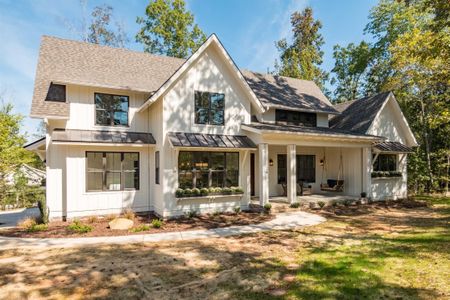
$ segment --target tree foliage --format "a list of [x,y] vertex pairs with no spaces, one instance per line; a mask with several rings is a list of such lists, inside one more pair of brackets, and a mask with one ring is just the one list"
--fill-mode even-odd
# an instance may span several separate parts
[[94,7],[94,8],[89,15],[86,11],[87,4],[87,0],[80,0],[80,5],[82,9],[82,13],[81,20],[75,23],[65,21],[65,24],[71,32],[79,36],[82,41],[115,47],[125,48],[128,42],[128,38],[125,32],[123,24],[115,19],[113,7],[109,5],[103,5]]
[[[354,99],[355,86],[364,87],[358,96],[392,90],[400,104],[420,146],[413,155],[409,155],[409,184],[416,190],[436,191],[448,187],[450,147],[450,93],[449,89],[450,79],[450,2],[446,0],[381,0],[371,11],[365,33],[371,35],[374,41],[363,51],[356,50],[352,44],[344,48],[336,45],[335,52],[334,84],[336,84],[335,100]],[[361,68],[350,68],[356,64],[361,61]],[[364,62],[368,63],[364,69]],[[357,84],[352,84],[357,80]]]
[[206,35],[194,21],[194,17],[192,13],[186,9],[184,0],[151,0],[146,9],[146,13],[145,17],[137,17],[137,23],[143,25],[136,36],[136,41],[142,43],[146,52],[181,58],[186,58],[196,51],[206,39]]
[[275,68],[278,75],[308,80],[312,80],[322,88],[324,88],[324,84],[328,78],[328,73],[319,68],[323,61],[323,52],[321,49],[324,43],[322,35],[319,32],[322,26],[320,20],[314,20],[312,8],[308,7],[301,12],[294,12],[291,16],[291,23],[293,35],[293,40],[290,44],[286,38],[279,40],[276,44],[278,50],[280,54],[280,61],[275,61]]

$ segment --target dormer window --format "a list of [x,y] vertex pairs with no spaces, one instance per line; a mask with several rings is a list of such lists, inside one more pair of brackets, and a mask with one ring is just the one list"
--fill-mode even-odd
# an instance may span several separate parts
[[224,125],[224,94],[220,93],[216,93],[195,91],[195,124],[216,125]]
[[45,100],[47,101],[58,102],[66,102],[66,86],[64,85],[51,83]]
[[128,120],[129,98],[128,96],[114,95],[111,94],[95,93],[95,100],[96,114],[95,118],[96,122],[96,125],[109,126],[128,126]]
[[297,126],[316,127],[317,125],[317,117],[315,113],[300,112],[296,111],[281,110],[277,109],[275,113],[275,118],[276,124],[283,125],[293,125]]

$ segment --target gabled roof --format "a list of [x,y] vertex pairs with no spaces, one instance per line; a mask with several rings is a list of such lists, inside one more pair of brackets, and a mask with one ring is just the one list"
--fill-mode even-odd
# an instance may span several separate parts
[[217,46],[218,51],[224,60],[232,70],[232,72],[237,78],[243,89],[255,106],[260,112],[264,112],[264,108],[259,100],[244,78],[242,74],[232,59],[215,34],[212,34],[184,63],[181,67],[177,69],[158,90],[140,107],[138,111],[141,111],[147,108],[166,92],[166,91],[174,85],[177,81],[188,69],[191,65],[195,63],[198,58],[212,45]]
[[386,92],[351,101],[336,105],[337,110],[341,111],[341,114],[332,118],[329,123],[330,128],[351,131],[358,133],[365,134],[369,129],[378,113],[390,96],[391,92]]
[[242,72],[248,83],[265,107],[270,108],[277,108],[310,112],[321,112],[331,114],[337,114],[339,113],[332,105],[316,84],[312,81],[280,76],[276,76],[269,74],[264,74],[243,70]]
[[82,42],[69,40],[53,37],[43,36],[41,43],[35,81],[31,112],[31,117],[69,117],[69,103],[64,103],[45,101],[46,95],[51,82],[128,90],[147,93],[155,92],[186,60],[172,57],[160,56],[146,53]]

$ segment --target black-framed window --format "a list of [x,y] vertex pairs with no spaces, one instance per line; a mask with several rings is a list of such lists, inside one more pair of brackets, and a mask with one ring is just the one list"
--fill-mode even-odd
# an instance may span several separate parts
[[195,91],[195,123],[198,124],[221,125],[224,125],[224,115],[225,99],[225,95],[221,93],[213,93],[207,92]]
[[182,188],[187,188],[222,187],[239,186],[239,152],[198,152],[180,151],[178,161],[179,187]]
[[[316,174],[315,167],[315,155],[296,155],[296,168],[297,182],[307,182],[312,183],[316,181],[315,174]],[[287,182],[287,158],[286,154],[278,154],[277,161],[277,179],[279,184]]]
[[116,95],[100,93],[95,93],[96,121],[96,125],[111,126],[128,126],[129,96]]
[[49,87],[46,97],[45,101],[60,102],[66,102],[66,85],[59,84],[55,84],[52,82]]
[[300,112],[296,111],[281,110],[277,109],[275,112],[275,120],[277,124],[284,125],[294,125],[298,126],[317,127],[317,117],[315,113]]
[[[373,164],[373,171],[397,171],[397,155],[395,154],[379,154],[377,158],[375,160]],[[374,157],[375,159],[375,154]]]
[[86,191],[108,191],[131,190],[139,190],[139,153],[135,152],[86,152]]
[[157,151],[155,153],[155,184],[160,184],[160,153],[161,152]]

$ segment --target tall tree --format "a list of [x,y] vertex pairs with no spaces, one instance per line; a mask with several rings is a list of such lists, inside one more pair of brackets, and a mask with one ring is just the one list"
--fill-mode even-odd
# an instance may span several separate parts
[[137,23],[143,25],[136,36],[136,41],[142,43],[144,47],[144,51],[156,54],[160,54],[180,58],[186,58],[196,51],[206,39],[206,35],[204,33],[194,21],[194,17],[192,13],[186,9],[184,0],[151,0],[146,9],[146,13],[145,17],[137,17]]
[[365,89],[365,78],[371,57],[371,50],[369,44],[363,41],[358,45],[351,43],[345,47],[338,45],[334,46],[333,56],[335,60],[335,65],[331,72],[334,74],[331,80],[332,85],[336,84],[337,85],[334,91],[334,100],[337,102],[343,102],[347,100],[352,100],[360,97],[366,95]]
[[82,11],[81,21],[74,23],[65,20],[65,24],[71,32],[79,36],[81,40],[92,43],[116,47],[125,47],[128,42],[128,38],[125,32],[123,24],[115,19],[113,13],[113,7],[108,5],[96,6],[89,15],[86,10],[87,4],[87,0],[80,0],[80,4]]
[[288,43],[287,39],[282,39],[275,43],[280,54],[280,61],[275,61],[275,70],[278,75],[311,80],[323,88],[329,74],[320,68],[323,61],[323,52],[321,49],[324,43],[322,35],[319,32],[322,26],[321,22],[313,18],[313,12],[311,7],[307,7],[301,12],[294,12],[291,16],[291,23],[293,35],[293,39],[292,43]]

